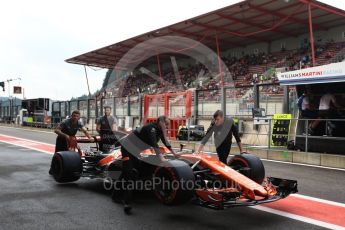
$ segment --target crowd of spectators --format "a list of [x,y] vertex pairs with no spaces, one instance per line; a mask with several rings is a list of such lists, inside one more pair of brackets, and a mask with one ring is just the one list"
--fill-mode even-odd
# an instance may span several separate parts
[[[119,80],[120,96],[134,95],[139,93],[158,93],[185,90],[189,88],[194,88],[211,91],[205,98],[213,98],[217,99],[219,95],[220,81],[220,77],[218,73],[217,61],[211,64],[216,67],[210,70],[200,63],[193,65],[189,65],[182,67],[176,72],[172,69],[163,69],[160,77],[157,71],[153,71],[157,78],[153,78],[138,70],[130,74],[124,79]],[[225,78],[224,82],[229,81],[234,83],[235,87],[244,86],[249,86],[258,83],[277,83],[275,68],[284,68],[288,71],[311,67],[312,65],[310,45],[307,40],[303,40],[299,49],[287,51],[283,46],[280,52],[272,53],[257,52],[257,54],[248,54],[238,58],[231,56],[222,58],[229,71],[230,78]],[[315,51],[317,64],[322,64],[335,56],[335,52],[344,48],[344,43],[325,42],[325,43],[316,44]],[[282,89],[277,86],[268,86],[262,91],[273,95],[282,93]],[[236,95],[240,96],[243,90],[237,90]]]

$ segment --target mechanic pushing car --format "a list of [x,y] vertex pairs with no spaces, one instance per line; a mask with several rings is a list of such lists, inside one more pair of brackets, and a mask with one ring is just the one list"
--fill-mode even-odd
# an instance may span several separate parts
[[[92,143],[94,140],[87,131],[86,129],[79,120],[80,118],[80,113],[78,110],[74,110],[69,118],[63,121],[55,128],[54,132],[58,135],[56,139],[55,152],[66,151],[70,150],[69,149],[71,140],[76,137],[75,136],[78,130],[82,131],[88,138],[89,138]],[[52,174],[52,166],[49,171],[49,174]]]
[[104,116],[99,117],[97,120],[96,125],[96,129],[99,134],[100,134],[101,140],[99,143],[99,147],[100,151],[104,152],[108,152],[114,145],[114,144],[117,140],[116,136],[115,136],[114,132],[117,131],[117,121],[116,117],[112,116],[111,113],[111,107],[109,106],[105,106],[104,109]]
[[124,210],[127,215],[131,213],[132,190],[128,189],[131,186],[128,186],[129,181],[134,181],[135,179],[133,163],[142,151],[151,148],[153,148],[155,152],[158,159],[162,162],[167,161],[161,153],[158,145],[159,139],[166,146],[175,157],[178,157],[172,149],[170,144],[167,140],[165,134],[166,129],[169,125],[169,119],[165,116],[160,116],[155,123],[151,123],[144,126],[135,130],[130,134],[120,140],[122,157],[123,162],[122,169],[122,182],[121,192],[116,189],[113,190],[112,199],[117,202],[120,201],[118,195],[122,192],[122,200],[121,200],[124,205]]
[[236,137],[235,138],[241,153],[243,153],[243,149],[239,135],[237,126],[234,123],[233,118],[224,117],[223,111],[218,110],[214,113],[213,118],[214,118],[211,124],[206,133],[205,137],[201,140],[201,144],[197,151],[198,153],[203,151],[204,146],[213,133],[215,142],[216,150],[219,160],[225,164],[227,164],[227,159],[230,153],[232,141],[232,136]]

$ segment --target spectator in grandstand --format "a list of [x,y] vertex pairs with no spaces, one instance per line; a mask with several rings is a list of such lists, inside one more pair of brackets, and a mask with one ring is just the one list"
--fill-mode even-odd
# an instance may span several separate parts
[[319,56],[323,51],[323,47],[319,46],[318,48],[317,46],[316,52],[316,56]]
[[307,55],[305,55],[303,56],[301,62],[302,60],[302,63],[306,64],[309,60],[309,56]]
[[113,148],[114,147],[114,143],[118,140],[117,139],[114,132],[117,131],[117,122],[118,124],[116,117],[112,116],[111,113],[111,107],[109,106],[105,106],[104,109],[104,116],[99,117],[96,122],[96,131],[100,134],[101,140],[99,144],[100,151],[106,152]]
[[[87,131],[80,121],[80,113],[78,110],[74,110],[76,111],[73,111],[70,117],[62,122],[56,127],[54,132],[58,135],[56,139],[55,153],[57,152],[64,151],[68,151],[70,146],[70,143],[75,136],[77,132],[77,131],[81,131],[89,138],[92,143],[94,140]],[[52,174],[53,171],[52,166],[49,171],[49,174]]]
[[255,84],[259,83],[259,78],[256,73],[254,76],[253,74],[252,83],[251,82],[252,85]]
[[260,83],[263,83],[265,81],[265,77],[262,73],[260,76]]
[[235,136],[236,141],[238,145],[240,152],[243,153],[243,149],[239,135],[237,126],[234,123],[232,118],[225,117],[223,111],[217,110],[213,116],[213,120],[210,126],[207,131],[205,136],[202,140],[197,152],[201,152],[203,150],[204,146],[211,136],[213,135],[215,142],[216,149],[219,160],[225,164],[227,164],[227,159],[229,155],[231,149],[232,141],[232,137]]

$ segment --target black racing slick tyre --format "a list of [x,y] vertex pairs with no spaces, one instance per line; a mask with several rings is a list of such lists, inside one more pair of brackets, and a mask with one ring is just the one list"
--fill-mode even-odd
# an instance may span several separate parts
[[232,168],[239,171],[241,173],[257,183],[260,184],[262,183],[265,177],[265,169],[263,164],[261,160],[257,156],[250,154],[242,154],[240,155],[236,155],[230,159],[229,163],[228,165]]
[[67,151],[61,151],[63,152],[58,152],[54,154],[52,161],[52,174],[54,178],[57,182],[62,183],[72,182],[77,180],[81,177],[82,171],[82,161],[79,154],[77,152]]
[[193,171],[189,165],[185,162],[180,160],[170,160],[172,161],[165,162],[160,166],[156,168],[153,179],[154,183],[154,192],[156,197],[164,204],[169,205],[173,205],[182,204],[190,201],[194,194],[195,179]]

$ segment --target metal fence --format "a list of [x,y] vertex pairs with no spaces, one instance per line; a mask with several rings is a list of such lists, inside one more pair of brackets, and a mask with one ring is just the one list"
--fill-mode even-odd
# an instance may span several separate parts
[[0,122],[8,123],[12,123],[16,121],[15,120],[21,108],[21,103],[20,99],[16,98],[11,98],[6,100],[0,101]]
[[[247,146],[259,146],[262,148],[272,149],[272,148],[284,150],[290,145],[290,149],[293,149],[307,152],[310,151],[322,151],[326,152],[331,151],[343,151],[342,147],[345,140],[345,119],[299,119],[295,118],[287,119],[289,122],[285,129],[280,126],[276,128],[276,123],[282,121],[279,119],[275,119],[269,116],[261,118],[254,118],[247,116],[233,116],[238,122],[237,124],[242,138],[242,142]],[[54,102],[53,106],[52,121],[54,125],[66,118],[65,116],[75,109],[80,109],[83,120],[90,119],[89,123],[95,123],[95,120],[100,112],[101,105],[105,105],[113,107],[112,104],[122,99],[120,98],[111,98],[98,103],[96,100],[83,100],[68,102]],[[192,119],[187,119],[184,132],[186,134],[184,139],[187,143],[201,140],[195,138],[195,132],[192,125]],[[209,116],[205,119],[200,118],[199,124],[204,125],[204,132],[210,126],[211,119]],[[172,138],[171,133],[178,133],[181,127],[169,128],[168,135],[169,140],[176,140],[176,137]],[[133,105],[131,106],[138,108],[139,106],[137,99],[133,104],[128,102],[128,98],[123,98],[123,107]],[[315,133],[311,133],[309,128],[311,122],[319,122],[318,128]],[[330,143],[325,145],[327,149],[322,150],[317,146],[321,143],[326,143]],[[114,116],[118,111],[122,111],[126,108],[115,107]],[[209,141],[209,145],[215,143],[212,136]],[[90,131],[93,131],[94,127],[89,125]],[[126,113],[121,112],[118,116],[122,116]],[[53,124],[50,128],[54,128]],[[139,113],[137,111],[133,113]]]
[[[283,88],[276,84],[266,84],[262,85],[257,85],[259,91],[255,93],[255,87],[252,85],[244,86],[233,88],[229,87],[225,88],[224,92],[225,96],[222,97],[222,89],[196,90],[197,103],[197,116],[211,116],[216,110],[221,109],[222,98],[224,99],[226,114],[230,116],[252,116],[252,108],[257,107],[264,108],[267,115],[271,115],[279,113],[295,113],[296,109],[295,102],[297,98],[295,87],[288,88],[288,96],[287,94],[289,108],[284,110],[284,93]],[[256,100],[256,93],[258,98]]]
[[[214,112],[219,109],[225,109],[228,116],[239,117],[250,117],[252,114],[252,108],[256,107],[265,108],[267,116],[277,113],[294,113],[296,110],[295,105],[296,95],[294,89],[290,89],[289,97],[290,105],[289,111],[284,110],[284,95],[278,85],[272,84],[268,85],[259,85],[256,92],[255,87],[252,85],[235,88],[230,87],[222,89],[194,90],[192,102],[193,119],[191,123],[197,124],[211,117]],[[138,95],[123,97],[108,97],[66,101],[56,101],[52,103],[51,119],[53,127],[71,114],[72,110],[80,110],[82,119],[85,123],[94,124],[96,118],[102,115],[104,106],[111,106],[113,115],[121,119],[128,117],[132,117],[142,122],[143,110],[143,95]],[[3,121],[14,122],[21,108],[19,104],[14,104],[9,101],[2,101],[0,107],[0,116]],[[161,102],[157,101],[156,106],[154,103],[150,104],[149,113],[151,117],[156,117],[165,113]],[[173,117],[184,113],[184,107],[179,105],[180,101],[170,102],[169,115]]]

